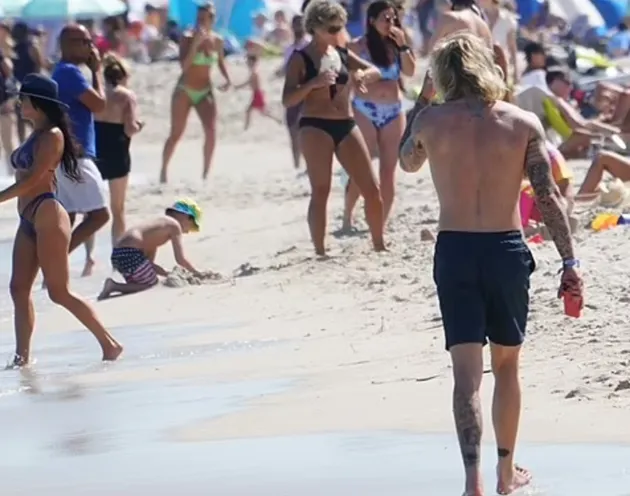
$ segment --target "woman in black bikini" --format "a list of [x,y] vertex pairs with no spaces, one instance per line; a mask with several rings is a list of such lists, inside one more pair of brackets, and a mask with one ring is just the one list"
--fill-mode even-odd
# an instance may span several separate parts
[[99,113],[95,115],[95,130],[97,158],[96,164],[103,179],[109,182],[110,200],[110,206],[112,214],[112,245],[121,237],[126,230],[124,210],[131,163],[130,148],[132,136],[141,131],[144,125],[138,118],[136,95],[127,87],[129,76],[129,69],[125,62],[119,57],[110,51],[103,59],[103,71],[106,84],[106,104],[104,109]]
[[370,165],[370,157],[364,140],[355,123],[350,105],[350,95],[351,79],[358,91],[365,91],[365,84],[380,79],[380,70],[358,57],[352,51],[334,46],[338,35],[344,29],[347,18],[344,8],[333,0],[315,0],[309,4],[305,13],[305,28],[314,38],[304,49],[295,52],[289,60],[283,93],[283,104],[287,109],[303,102],[302,116],[299,123],[302,151],[305,158],[312,192],[308,212],[308,220],[313,244],[317,255],[325,255],[326,208],[331,185],[333,157],[335,155],[365,199],[365,211],[375,251],[385,250],[383,235],[383,206],[379,190]]
[[69,120],[63,104],[59,101],[57,83],[43,75],[31,74],[24,79],[20,92],[21,110],[24,118],[31,122],[34,130],[22,146],[13,152],[11,161],[16,173],[16,183],[0,192],[0,203],[17,197],[20,222],[14,242],[10,291],[14,306],[14,319],[16,342],[14,365],[19,366],[27,364],[30,358],[31,340],[34,327],[34,312],[31,292],[38,269],[41,265],[50,300],[64,307],[92,332],[101,346],[104,360],[115,360],[122,352],[123,348],[106,330],[89,304],[69,290],[69,262],[68,255],[71,232],[69,215],[56,198],[55,171],[59,166],[68,177],[75,181],[81,180],[77,161],[78,151],[69,130]]

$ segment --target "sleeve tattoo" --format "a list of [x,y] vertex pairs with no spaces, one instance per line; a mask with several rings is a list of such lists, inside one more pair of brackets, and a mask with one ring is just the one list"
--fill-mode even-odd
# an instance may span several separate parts
[[525,165],[528,178],[534,191],[537,206],[561,257],[564,260],[574,257],[574,253],[570,229],[566,211],[563,204],[559,191],[552,176],[550,160],[542,133],[537,131],[530,137],[527,148]]

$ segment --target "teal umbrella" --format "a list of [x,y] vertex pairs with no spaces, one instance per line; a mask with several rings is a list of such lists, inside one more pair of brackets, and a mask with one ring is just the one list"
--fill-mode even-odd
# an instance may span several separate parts
[[58,19],[60,20],[82,18],[103,18],[118,15],[123,13],[127,10],[127,6],[122,0],[29,0],[19,12],[18,17],[24,20],[33,19],[39,20],[52,19]]
[[7,17],[5,18],[17,17],[28,0],[1,0],[0,4],[0,17]]

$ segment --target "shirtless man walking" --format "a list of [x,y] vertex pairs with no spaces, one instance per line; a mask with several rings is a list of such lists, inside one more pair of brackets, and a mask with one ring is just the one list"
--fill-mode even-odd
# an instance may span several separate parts
[[476,35],[486,42],[494,50],[495,63],[501,67],[504,76],[504,80],[507,80],[508,70],[508,63],[506,55],[500,44],[494,43],[492,33],[484,13],[474,0],[451,0],[451,10],[443,12],[438,19],[434,33],[429,43],[429,50],[433,49],[439,41],[457,32],[466,31]]
[[467,31],[476,35],[486,41],[490,47],[493,43],[493,39],[491,31],[484,17],[482,10],[474,0],[452,0],[451,5],[451,10],[443,12],[438,19],[436,25],[434,32],[429,45],[430,50],[442,39],[458,31]]
[[416,118],[408,126],[401,142],[400,154],[401,166],[407,172],[417,172],[428,157],[440,205],[439,232],[435,249],[434,272],[448,351],[451,355],[454,378],[453,410],[465,471],[465,496],[484,495],[480,469],[480,447],[482,436],[482,419],[479,393],[483,371],[483,347],[489,339],[495,385],[492,413],[498,454],[497,489],[498,494],[510,494],[531,481],[529,472],[515,465],[514,458],[521,405],[518,363],[521,346],[524,340],[529,306],[529,279],[536,263],[522,237],[519,209],[519,190],[525,172],[535,192],[537,204],[562,259],[559,297],[567,293],[580,297],[583,291],[563,201],[553,179],[543,128],[535,116],[501,100],[505,91],[505,85],[494,63],[492,50],[478,37],[469,33],[460,33],[444,39],[431,55],[431,69],[436,89],[444,98],[443,105],[429,105],[433,90],[429,77],[416,104]]

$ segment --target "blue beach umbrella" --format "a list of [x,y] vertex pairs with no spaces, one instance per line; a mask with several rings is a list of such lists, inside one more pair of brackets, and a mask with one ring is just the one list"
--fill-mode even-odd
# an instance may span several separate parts
[[126,4],[120,0],[31,0],[25,4],[19,13],[19,17],[24,20],[33,19],[41,20],[48,19],[60,19],[93,18],[98,19],[121,14],[127,10]]

